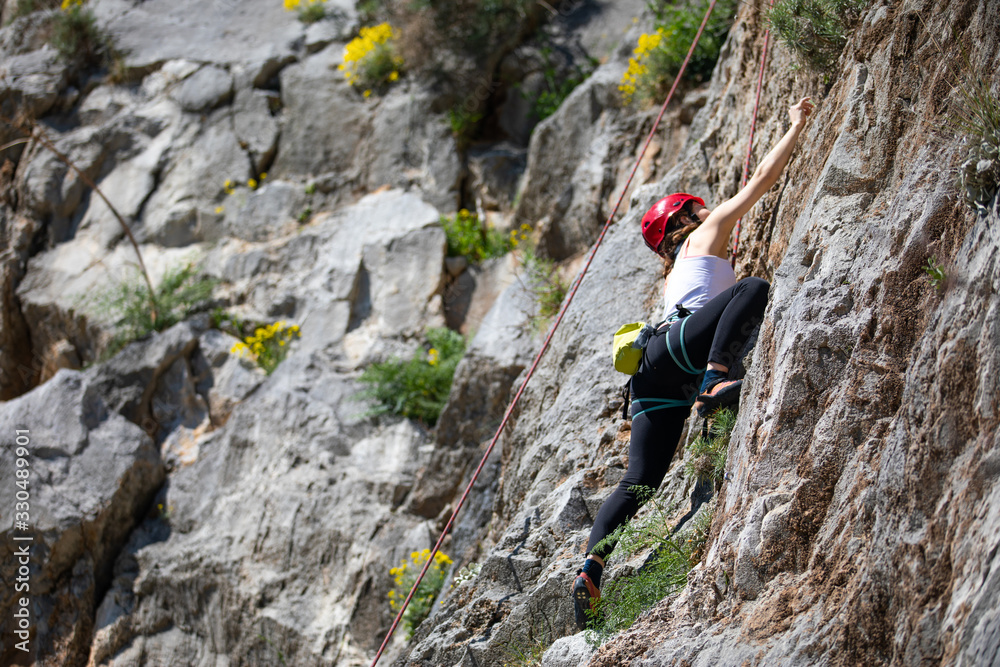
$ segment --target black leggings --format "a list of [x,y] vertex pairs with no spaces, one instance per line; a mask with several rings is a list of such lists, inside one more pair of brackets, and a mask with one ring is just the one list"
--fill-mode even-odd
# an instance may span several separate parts
[[[593,526],[587,548],[588,555],[594,550],[594,546],[635,514],[641,504],[632,487],[641,486],[657,489],[665,477],[691,407],[677,407],[641,412],[652,404],[638,406],[633,403],[633,411],[638,407],[641,414],[633,414],[627,472],[611,496],[603,503]],[[767,303],[769,284],[762,279],[750,277],[740,281],[733,287],[718,295],[685,319],[684,340],[688,357],[696,369],[703,369],[709,361],[732,367],[752,331],[761,324]],[[650,339],[638,371],[631,381],[633,401],[645,398],[661,398],[693,401],[700,387],[700,376],[687,373],[676,364],[667,348],[667,337],[675,354],[681,357],[680,332],[682,320],[664,326]],[[615,546],[610,544],[595,554],[605,558]]]

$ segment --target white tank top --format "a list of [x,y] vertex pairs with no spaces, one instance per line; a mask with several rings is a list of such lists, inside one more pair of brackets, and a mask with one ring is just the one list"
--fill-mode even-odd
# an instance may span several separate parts
[[[677,315],[677,304],[681,303],[688,310],[694,312],[714,297],[736,284],[736,276],[728,260],[713,255],[682,256],[676,260],[664,287],[664,320],[670,320]],[[688,249],[684,247],[682,254]]]

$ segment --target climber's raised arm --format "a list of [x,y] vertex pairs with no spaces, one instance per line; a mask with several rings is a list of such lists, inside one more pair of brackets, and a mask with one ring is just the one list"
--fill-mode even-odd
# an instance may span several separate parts
[[776,182],[789,161],[798,137],[813,109],[813,105],[808,97],[804,97],[797,103],[789,108],[789,115],[792,123],[791,127],[759,164],[752,176],[738,194],[721,204],[711,212],[701,225],[690,236],[691,251],[700,254],[710,254],[725,258],[729,237],[735,224]]

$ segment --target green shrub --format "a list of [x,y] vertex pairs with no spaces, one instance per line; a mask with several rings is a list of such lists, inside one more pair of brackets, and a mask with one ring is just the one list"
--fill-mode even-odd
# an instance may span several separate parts
[[[641,35],[619,87],[624,102],[629,103],[636,98],[645,102],[661,100],[667,93],[698,31],[710,0],[675,4],[661,0],[649,3],[655,17],[653,33]],[[738,0],[719,0],[699,41],[685,72],[685,80],[700,82],[710,77],[733,20]]]
[[700,557],[706,541],[712,518],[712,509],[703,511],[684,529],[675,533],[667,523],[673,510],[654,496],[654,490],[647,487],[633,487],[642,501],[647,503],[649,511],[620,527],[599,543],[598,548],[617,542],[616,557],[628,558],[646,551],[650,552],[644,563],[635,573],[618,576],[605,584],[588,627],[587,641],[594,645],[600,644],[614,634],[631,626],[641,613],[664,598],[681,590],[687,584],[687,574]]
[[463,209],[453,216],[441,216],[440,223],[446,235],[448,256],[463,256],[473,263],[478,263],[484,260],[503,256],[516,245],[516,237],[513,238],[481,222],[477,214]]
[[689,447],[685,469],[687,476],[694,480],[711,481],[716,489],[722,481],[730,437],[736,420],[735,414],[730,409],[722,409],[715,412],[713,416],[708,439],[700,435]]
[[779,40],[804,62],[818,69],[828,68],[837,61],[846,43],[848,31],[860,17],[860,13],[867,5],[870,0],[776,0],[768,13],[769,24]]
[[376,406],[370,410],[369,415],[390,413],[421,421],[430,426],[434,425],[448,398],[455,369],[465,350],[465,340],[459,333],[444,328],[435,328],[425,332],[429,348],[426,352],[421,348],[408,362],[396,359],[372,364],[361,374],[360,381],[368,386],[362,393],[363,397],[374,399]]
[[108,353],[112,354],[129,342],[155,331],[161,331],[183,320],[204,306],[211,297],[216,283],[213,279],[199,276],[196,268],[192,263],[168,270],[155,290],[156,315],[154,320],[149,290],[144,280],[137,276],[132,280],[126,280],[97,295],[97,311],[110,314],[115,320],[116,332],[109,346]]
[[383,0],[360,0],[356,5],[359,22],[364,25],[374,24],[386,19],[387,9]]
[[[416,629],[429,614],[435,599],[443,586],[448,568],[453,562],[445,553],[439,551],[435,555],[432,563],[406,608],[402,618],[402,623],[408,641]],[[394,586],[388,595],[391,609],[395,611],[404,602],[421,570],[430,558],[430,549],[425,549],[421,552],[411,552],[409,559],[403,559],[398,567],[390,569],[390,574],[394,580]]]
[[17,0],[11,13],[10,18],[10,22],[22,17],[29,15],[34,12],[44,9],[52,9],[60,5],[58,0]]

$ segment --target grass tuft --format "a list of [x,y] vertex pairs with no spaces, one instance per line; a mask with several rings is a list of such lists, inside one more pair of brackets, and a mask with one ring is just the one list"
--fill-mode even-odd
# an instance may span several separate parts
[[105,354],[114,354],[129,342],[155,331],[161,331],[183,320],[206,305],[212,294],[217,281],[200,275],[196,267],[191,263],[168,270],[155,290],[155,300],[158,316],[153,320],[149,290],[145,282],[140,279],[124,281],[97,295],[96,304],[98,312],[108,314],[114,319],[116,331]]
[[[991,93],[989,83],[977,74],[973,74],[959,85],[962,103],[952,119],[952,124],[967,148],[958,175],[959,187],[967,203],[979,213],[987,213],[1000,188],[1000,100]],[[972,70],[966,57],[966,70]]]
[[539,256],[532,244],[524,244],[520,254],[520,262],[526,277],[526,285],[533,295],[537,306],[537,312],[531,319],[533,328],[537,331],[546,329],[550,320],[558,314],[569,288],[568,284],[561,278],[558,268],[553,260]]
[[545,86],[535,97],[522,90],[522,96],[531,103],[533,112],[539,121],[543,120],[556,112],[561,105],[577,86],[584,82],[596,69],[600,62],[591,57],[583,67],[575,66],[568,73],[559,67],[552,57],[553,50],[549,47],[545,47],[540,50],[542,61],[542,68],[541,72]]
[[116,58],[121,57],[115,51],[110,38],[97,27],[96,19],[92,11],[81,2],[63,2],[62,9],[54,15],[52,21],[50,42],[64,60],[79,63],[84,66],[99,65],[112,67]]
[[647,513],[618,528],[596,546],[597,550],[617,542],[615,554],[627,558],[648,550],[649,554],[642,566],[634,573],[619,575],[605,584],[596,609],[588,626],[587,641],[593,645],[599,645],[615,634],[631,626],[641,613],[669,595],[676,593],[686,586],[688,573],[701,557],[711,523],[713,510],[703,511],[682,530],[675,533],[668,522],[674,508],[668,507],[647,487],[639,487],[636,491],[649,508]]
[[548,633],[544,631],[544,621],[538,628],[533,625],[529,629],[527,638],[521,639],[511,639],[505,647],[502,667],[541,667],[544,654],[553,642]]
[[722,409],[715,412],[713,416],[708,438],[704,438],[700,435],[688,448],[685,472],[690,479],[697,481],[711,481],[717,489],[723,480],[727,453],[730,437],[736,421],[736,416],[734,412],[728,409]]

